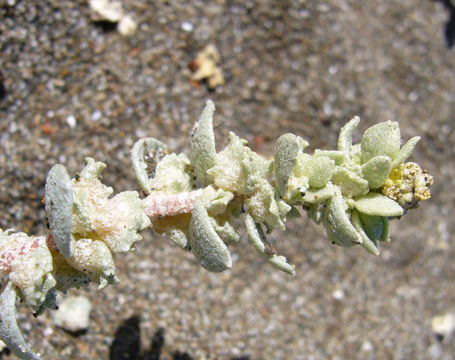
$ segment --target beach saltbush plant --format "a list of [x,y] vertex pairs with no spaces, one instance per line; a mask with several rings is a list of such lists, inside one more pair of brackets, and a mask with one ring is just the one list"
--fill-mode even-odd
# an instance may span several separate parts
[[130,251],[141,238],[140,231],[150,227],[157,233],[167,235],[172,242],[186,251],[191,251],[202,267],[212,272],[221,272],[233,267],[229,247],[240,243],[240,235],[233,225],[234,218],[244,222],[249,241],[264,258],[279,270],[295,276],[295,269],[267,240],[265,236],[275,230],[285,230],[287,218],[301,217],[300,207],[313,220],[324,227],[332,244],[348,247],[357,245],[373,255],[379,255],[379,243],[390,241],[389,221],[404,215],[408,209],[415,208],[419,201],[431,198],[429,189],[433,182],[432,176],[415,163],[405,162],[420,138],[414,137],[402,145],[398,122],[387,121],[372,126],[363,135],[359,144],[353,144],[353,134],[360,120],[356,116],[341,129],[336,150],[315,150],[312,155],[305,152],[308,142],[290,132],[278,138],[273,159],[266,159],[249,149],[247,141],[230,132],[227,147],[217,153],[213,128],[214,104],[209,100],[193,130],[189,155],[170,153],[165,144],[156,139],[147,138],[137,141],[132,150],[133,169],[140,187],[147,197],[141,199],[137,191],[124,191],[112,197],[113,189],[101,183],[101,174],[107,165],[88,157],[82,171],[71,178],[63,165],[54,165],[47,176],[45,188],[45,208],[49,225],[49,232],[42,236],[32,236],[10,230],[0,231],[0,273],[2,277],[0,300],[0,338],[21,359],[42,359],[26,343],[17,324],[15,303],[17,296],[39,316],[46,308],[55,309],[56,292],[97,283],[100,289],[118,282],[115,272],[114,253]]

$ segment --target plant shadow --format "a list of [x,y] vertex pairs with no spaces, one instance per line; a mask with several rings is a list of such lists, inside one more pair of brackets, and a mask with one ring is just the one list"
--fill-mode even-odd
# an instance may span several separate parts
[[432,0],[440,3],[446,8],[449,13],[448,21],[446,23],[444,29],[445,40],[446,42],[447,48],[451,49],[455,44],[455,2],[452,0]]
[[[196,359],[188,353],[177,350],[173,352],[170,359],[162,354],[165,341],[165,328],[159,328],[154,334],[151,343],[150,349],[141,352],[141,340],[140,319],[138,315],[135,315],[125,320],[116,330],[114,340],[110,347],[109,356],[109,360],[194,360]],[[247,356],[233,357],[229,360],[252,360],[248,354]]]

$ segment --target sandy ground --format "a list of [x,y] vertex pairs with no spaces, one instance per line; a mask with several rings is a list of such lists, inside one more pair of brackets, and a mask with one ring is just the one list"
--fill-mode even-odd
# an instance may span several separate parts
[[[245,239],[233,250],[234,268],[222,274],[210,274],[199,267],[193,257],[146,230],[136,252],[116,256],[120,284],[99,292],[95,286],[71,292],[87,296],[94,305],[88,332],[75,337],[54,326],[49,312],[34,320],[29,310],[19,305],[21,326],[29,343],[47,359],[388,359],[455,359],[455,342],[450,336],[436,337],[431,330],[431,317],[455,311],[455,251],[452,247],[454,187],[455,50],[447,48],[444,34],[450,11],[441,2],[404,0],[250,1],[125,1],[124,7],[135,16],[140,26],[130,38],[91,22],[87,1],[52,0],[42,1],[0,1],[0,226],[35,234],[44,233],[43,182],[50,167],[59,161],[72,173],[80,170],[87,155],[108,163],[103,179],[117,191],[137,188],[128,159],[131,146],[139,137],[158,137],[176,151],[187,150],[191,128],[207,99],[213,99],[217,107],[215,123],[220,149],[230,129],[248,140],[256,152],[272,154],[277,136],[291,131],[307,139],[315,147],[334,148],[339,128],[356,113],[362,118],[360,130],[385,119],[400,120],[403,137],[423,136],[413,157],[436,177],[432,199],[394,224],[392,243],[382,245],[380,257],[374,257],[359,249],[334,248],[327,240],[323,229],[304,218],[289,222],[287,232],[272,234],[274,246],[296,264],[297,275],[294,279],[273,269],[258,256]],[[221,54],[226,83],[214,91],[191,82],[188,65],[209,42],[215,44]],[[14,359],[6,350],[0,359]]]

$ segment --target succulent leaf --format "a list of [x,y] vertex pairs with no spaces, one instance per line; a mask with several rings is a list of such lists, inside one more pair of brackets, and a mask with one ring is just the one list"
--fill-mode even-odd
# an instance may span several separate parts
[[213,130],[213,117],[215,110],[215,104],[210,100],[208,100],[199,119],[196,123],[193,129],[192,138],[190,148],[190,157],[194,170],[196,176],[204,185],[208,185],[210,181],[207,171],[215,165],[216,161],[216,157],[215,138]]
[[152,138],[145,138],[137,141],[132,148],[131,157],[133,169],[135,175],[138,181],[140,187],[144,192],[149,193],[152,191],[150,180],[154,176],[155,168],[167,150],[167,146],[159,140]]
[[336,166],[331,179],[332,183],[340,188],[343,195],[345,196],[352,197],[361,195],[366,194],[369,190],[368,181],[364,179],[358,175],[344,167],[340,166]]
[[295,163],[298,153],[302,151],[308,144],[307,142],[293,134],[289,133],[283,135],[278,138],[275,151],[274,162],[274,169],[275,185],[277,188],[279,196],[283,197],[286,191],[288,181]]
[[362,173],[364,179],[368,181],[369,187],[371,189],[376,189],[380,187],[385,183],[389,176],[392,169],[392,163],[391,159],[387,156],[377,156],[372,158],[362,165],[361,169]]
[[375,156],[383,155],[388,156],[393,160],[395,159],[400,149],[400,144],[401,138],[399,126],[397,122],[388,121],[374,125],[366,130],[361,140],[361,158],[363,164]]
[[412,138],[404,145],[403,146],[393,160],[392,164],[392,168],[396,168],[406,161],[409,156],[411,155],[414,148],[419,141],[421,136],[417,136]]
[[214,272],[220,272],[232,268],[232,260],[229,250],[215,230],[206,209],[201,201],[197,200],[194,205],[189,230],[189,238],[191,249],[196,258],[203,267],[209,271]]
[[352,213],[351,220],[353,225],[356,229],[362,238],[362,241],[361,246],[370,253],[377,256],[379,255],[378,243],[376,238],[374,237],[370,237],[366,232],[359,218],[359,216],[358,212],[354,210]]
[[163,157],[161,161],[157,164],[154,177],[150,181],[151,191],[163,191],[171,194],[188,191],[192,190],[194,185],[193,176],[191,173],[191,164],[186,155],[182,154],[177,155],[173,153]]
[[31,348],[27,345],[23,336],[18,326],[16,316],[16,308],[15,304],[16,296],[16,290],[14,286],[11,282],[8,282],[0,294],[0,315],[1,319],[0,324],[0,336],[1,338],[12,352],[19,358],[23,360],[40,360],[42,359],[40,355],[32,352]]
[[375,192],[371,192],[367,194],[359,197],[355,199],[354,205],[357,210],[362,213],[369,215],[392,217],[399,216],[403,215],[403,209],[398,203],[384,195]]
[[336,190],[336,186],[329,182],[325,187],[318,189],[311,189],[313,188],[308,189],[303,197],[303,201],[307,203],[315,204],[324,202],[333,196],[334,196]]
[[341,128],[338,140],[338,150],[342,152],[343,152],[349,156],[351,149],[352,144],[353,134],[360,121],[360,117],[356,116],[354,118],[349,121],[346,125]]
[[324,150],[316,149],[314,152],[314,156],[318,157],[321,156],[325,156],[333,160],[333,162],[334,160],[336,165],[340,165],[348,161],[349,157],[346,153],[342,151],[332,150]]
[[326,185],[331,178],[335,167],[335,161],[326,156],[315,156],[307,163],[307,171],[309,182],[310,187],[317,189],[322,188]]
[[274,189],[265,179],[262,179],[257,185],[253,195],[245,200],[245,204],[249,207],[248,211],[253,218],[255,222],[266,224],[268,228],[272,229],[285,230],[285,215],[292,209],[287,203],[276,197]]
[[50,230],[57,247],[62,255],[67,258],[71,256],[71,234],[72,224],[73,196],[72,183],[64,165],[57,164],[52,167],[47,176],[45,188],[45,206],[47,217],[49,222]]
[[248,213],[245,218],[245,224],[247,231],[249,240],[258,252],[275,267],[295,277],[295,266],[289,264],[284,256],[278,256],[274,250],[267,241],[260,225],[261,224],[256,224],[254,220]]
[[334,195],[327,201],[322,220],[327,232],[329,239],[336,244],[342,246],[351,246],[358,243],[362,243],[362,239],[358,231],[354,228],[346,211],[344,201],[341,193],[338,189]]

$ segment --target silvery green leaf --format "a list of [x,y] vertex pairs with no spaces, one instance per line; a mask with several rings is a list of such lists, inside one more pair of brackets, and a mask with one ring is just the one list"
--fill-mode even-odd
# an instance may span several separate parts
[[276,251],[267,241],[260,225],[256,223],[252,217],[248,213],[245,219],[245,223],[248,235],[249,240],[258,252],[275,267],[291,275],[295,276],[295,266],[288,264],[285,257],[276,255]]
[[348,196],[357,196],[362,195],[367,193],[369,189],[368,183],[369,182],[357,175],[353,172],[341,166],[336,166],[332,176],[331,180],[333,184],[339,186],[341,190],[343,195]]
[[354,131],[358,125],[360,121],[360,117],[356,116],[348,122],[340,131],[340,134],[338,140],[338,150],[343,152],[349,155],[351,150],[353,135]]
[[162,191],[174,194],[193,190],[194,183],[191,168],[191,164],[186,155],[182,154],[177,155],[173,153],[164,156],[159,162],[156,167],[155,176],[149,180],[150,186],[152,191]]
[[11,282],[8,282],[0,294],[0,338],[13,353],[19,358],[23,360],[41,360],[41,355],[32,352],[31,348],[27,345],[23,336],[18,326],[16,316],[16,308],[15,304],[16,296],[16,290],[14,286]]
[[352,145],[350,152],[350,159],[352,163],[356,164],[360,164],[361,162],[361,145],[359,142],[358,144]]
[[277,140],[274,158],[274,170],[275,184],[277,188],[279,196],[282,198],[286,191],[287,184],[296,160],[297,154],[304,149],[304,147],[308,146],[308,143],[294,134],[289,133],[281,136]]
[[188,238],[187,233],[179,229],[175,228],[168,231],[167,234],[172,242],[178,246],[183,249],[188,249]]
[[[167,150],[167,146],[159,140],[152,138],[145,138],[137,141],[132,148],[131,158],[134,172],[139,184],[140,188],[147,193],[152,192],[150,181],[150,179],[154,177],[155,168]],[[152,168],[149,168],[151,164]]]
[[322,188],[318,189],[309,188],[306,192],[303,198],[303,200],[307,203],[315,204],[324,202],[334,195],[336,190],[336,186],[329,182],[327,185]]
[[333,150],[324,150],[316,149],[314,152],[314,156],[325,156],[333,160],[334,160],[336,165],[340,165],[344,163],[348,160],[348,156],[345,152],[341,151]]
[[253,192],[256,186],[257,182],[264,178],[268,176],[273,166],[273,161],[269,161],[262,158],[247,147],[245,147],[245,156],[241,162],[241,177],[245,194],[249,194]]
[[290,211],[291,207],[279,198],[276,198],[274,188],[265,179],[261,179],[258,183],[255,190],[254,195],[245,200],[245,204],[249,207],[248,211],[257,223],[264,223],[270,231],[272,229],[285,230],[285,219],[286,213]]
[[420,140],[420,136],[416,136],[416,137],[411,138],[400,150],[396,156],[393,160],[392,164],[392,168],[396,168],[397,167],[402,163],[411,155],[413,150],[415,146],[419,141]]
[[292,175],[288,180],[287,189],[285,194],[283,198],[288,204],[293,205],[298,205],[302,204],[303,200],[302,194],[306,192],[309,187],[308,177],[304,176],[297,177]]
[[307,173],[310,187],[318,189],[324,187],[328,182],[331,178],[335,167],[335,161],[325,156],[313,156],[311,160],[307,163]]
[[71,238],[72,220],[73,198],[72,182],[64,166],[57,164],[52,167],[47,176],[45,188],[45,208],[49,223],[51,233],[59,251],[63,256],[67,258],[71,256]]
[[367,194],[359,197],[355,199],[355,208],[360,212],[369,215],[384,216],[388,217],[401,216],[403,213],[403,209],[398,203],[384,195],[375,192],[371,192]]
[[358,243],[362,243],[362,239],[358,231],[354,228],[346,211],[344,201],[341,193],[338,189],[333,196],[326,203],[323,218],[323,223],[326,229],[329,239],[336,244],[342,246],[351,246]]
[[240,236],[235,230],[227,218],[223,217],[219,217],[215,218],[209,217],[210,220],[216,232],[220,237],[225,244],[229,246],[230,245],[237,244],[240,240]]
[[214,272],[221,272],[232,267],[232,261],[230,253],[228,249],[213,227],[206,209],[201,201],[197,200],[194,205],[189,231],[189,238],[191,249],[196,258],[203,267],[209,271]]
[[362,241],[361,246],[370,253],[374,255],[379,255],[378,243],[376,238],[372,237],[369,237],[362,225],[362,224],[359,218],[358,212],[354,210],[352,214],[351,219],[352,223],[362,238]]
[[389,226],[389,221],[387,217],[380,216],[376,216],[368,215],[363,213],[359,213],[359,216],[363,229],[370,239],[373,239],[381,241],[388,241],[390,233]]
[[227,147],[217,154],[216,159],[216,165],[207,171],[207,173],[214,185],[222,189],[236,194],[249,195],[254,191],[257,182],[271,175],[273,165],[273,161],[263,159],[263,158],[246,146],[247,141],[240,138],[232,132],[230,132]]
[[392,163],[391,159],[387,156],[377,156],[372,158],[362,165],[361,169],[364,179],[368,181],[369,187],[371,189],[376,189],[382,186],[388,178],[392,169]]
[[401,138],[399,126],[397,122],[388,121],[374,125],[365,131],[361,141],[361,158],[363,164],[375,156],[383,155],[388,156],[393,160],[397,155],[400,149],[400,144]]
[[224,214],[228,205],[234,198],[234,194],[228,191],[225,191],[221,189],[216,189],[210,185],[204,189],[203,193],[199,197],[210,216]]
[[86,159],[85,157],[86,164],[84,168],[81,172],[79,177],[84,179],[91,180],[95,180],[100,178],[102,171],[106,168],[106,164],[102,162],[96,161],[92,158],[91,157],[87,157]]
[[208,185],[210,181],[206,172],[216,164],[216,157],[215,138],[213,130],[213,115],[215,111],[215,106],[212,101],[208,100],[199,119],[195,125],[193,130],[190,148],[190,159],[193,166],[196,177],[205,185]]

